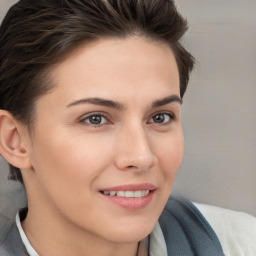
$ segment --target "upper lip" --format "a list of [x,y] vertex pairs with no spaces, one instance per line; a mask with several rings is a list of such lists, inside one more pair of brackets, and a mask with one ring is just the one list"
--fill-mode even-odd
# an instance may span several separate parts
[[100,189],[100,191],[131,191],[148,190],[155,190],[156,188],[156,186],[152,184],[148,183],[143,183],[139,184],[130,184],[120,185],[112,187],[111,187]]

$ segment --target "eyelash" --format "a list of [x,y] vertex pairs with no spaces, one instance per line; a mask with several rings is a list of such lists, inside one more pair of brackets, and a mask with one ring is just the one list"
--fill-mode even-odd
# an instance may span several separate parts
[[[109,117],[102,113],[93,113],[82,117],[79,122],[92,127],[97,128],[101,127],[106,124],[110,124],[112,123]],[[152,115],[147,123],[151,124],[152,123],[159,125],[167,125],[171,123],[171,122],[175,120],[175,116],[173,113],[169,112],[160,112],[153,115]],[[152,122],[153,118],[155,118],[158,116],[167,116],[171,119],[169,121],[165,122]],[[90,123],[90,121],[88,122],[85,121],[88,120],[89,120],[94,117],[100,117],[100,121],[102,122],[102,118],[103,119],[107,120],[102,124],[101,123],[97,124]]]

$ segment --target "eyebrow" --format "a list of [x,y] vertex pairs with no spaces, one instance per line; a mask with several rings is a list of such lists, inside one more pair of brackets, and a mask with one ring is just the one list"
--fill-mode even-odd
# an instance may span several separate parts
[[67,107],[70,107],[76,105],[87,103],[95,105],[103,106],[113,108],[120,110],[123,110],[125,108],[123,104],[110,100],[108,100],[100,98],[84,98],[86,99],[81,99],[73,102],[68,105]]
[[160,107],[168,104],[174,102],[179,102],[177,103],[182,104],[182,99],[177,95],[173,95],[166,97],[162,99],[154,101],[152,104],[152,108]]
[[[105,99],[101,98],[85,98],[73,102],[67,105],[67,108],[70,108],[69,107],[81,104],[89,103],[90,104],[96,105],[113,108],[119,110],[124,110],[125,108],[125,106],[121,103],[110,100]],[[182,104],[182,99],[177,95],[172,95],[162,99],[154,101],[152,104],[152,108],[160,107],[168,104],[173,102],[177,102],[181,104]]]

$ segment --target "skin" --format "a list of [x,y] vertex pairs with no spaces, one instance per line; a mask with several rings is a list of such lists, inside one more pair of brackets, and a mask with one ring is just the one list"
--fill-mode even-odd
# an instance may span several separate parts
[[[32,245],[40,255],[57,255],[67,256],[76,255],[93,256],[97,255],[106,256],[136,256],[138,242],[150,234],[159,217],[170,194],[175,176],[182,160],[184,145],[180,114],[180,103],[176,101],[162,103],[162,106],[151,106],[155,102],[170,96],[179,97],[179,77],[177,65],[171,49],[167,44],[150,41],[141,37],[130,37],[125,39],[107,38],[84,45],[69,54],[65,60],[57,65],[51,72],[55,85],[53,90],[39,99],[36,104],[36,119],[32,137],[25,131],[22,136],[30,165],[22,171],[28,198],[28,215],[22,225]],[[156,186],[152,201],[144,208],[137,210],[126,209],[106,200],[99,191],[100,189],[127,184],[139,184],[150,183]],[[116,102],[123,107],[103,106],[80,100],[95,97]],[[102,115],[100,124],[93,125],[88,116]],[[156,122],[156,114],[160,114],[162,123]]]

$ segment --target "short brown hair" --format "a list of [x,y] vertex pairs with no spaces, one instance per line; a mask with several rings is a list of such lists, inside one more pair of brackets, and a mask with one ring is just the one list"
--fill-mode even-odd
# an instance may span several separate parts
[[[30,127],[32,122],[34,105],[37,99],[51,89],[53,85],[47,80],[47,69],[62,59],[65,54],[69,52],[80,44],[104,37],[124,37],[135,34],[141,35],[151,39],[169,44],[173,51],[177,62],[180,80],[180,94],[183,98],[189,79],[189,75],[193,68],[194,60],[190,53],[185,50],[179,41],[187,29],[187,23],[178,12],[173,1],[169,0],[35,0],[19,0],[8,12],[0,27],[0,108],[8,111],[18,120]],[[10,166],[10,179],[23,181],[20,170],[14,166]]]

